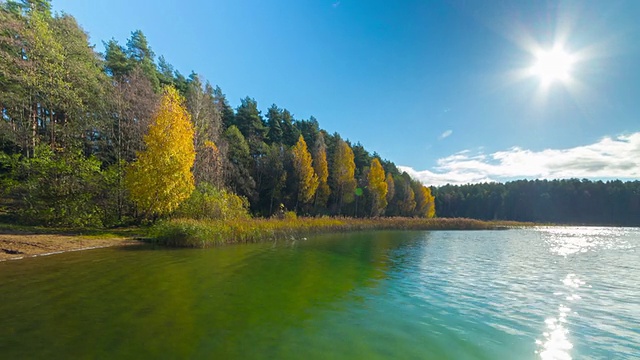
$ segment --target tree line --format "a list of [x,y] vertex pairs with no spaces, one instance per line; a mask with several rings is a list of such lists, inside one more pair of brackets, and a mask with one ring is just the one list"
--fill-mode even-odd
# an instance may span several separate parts
[[305,215],[340,215],[360,217],[391,216],[434,217],[435,201],[430,189],[398,170],[394,163],[366,150],[363,146],[321,129],[316,118],[296,119],[291,112],[274,104],[263,113],[255,99],[246,96],[234,110],[222,91],[195,73],[184,76],[161,56],[157,58],[142,31],[135,30],[124,45],[112,39],[104,42],[105,52],[101,55],[90,46],[87,35],[70,14],[53,14],[49,0],[24,0],[0,2],[0,177],[3,193],[0,212],[14,220],[51,225],[80,225],[109,226],[166,216],[223,217],[246,210],[255,215],[267,217],[290,211]]
[[464,217],[485,220],[508,220],[549,223],[586,224],[640,226],[640,181],[623,182],[619,180],[605,182],[573,179],[566,180],[522,180],[504,183],[491,183],[460,185],[448,185],[434,188],[435,201],[439,217]]

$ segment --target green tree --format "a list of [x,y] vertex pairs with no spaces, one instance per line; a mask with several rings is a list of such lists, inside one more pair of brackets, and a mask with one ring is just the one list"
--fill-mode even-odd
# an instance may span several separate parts
[[235,124],[246,139],[255,137],[261,140],[263,139],[266,133],[267,129],[265,126],[255,100],[249,97],[247,97],[241,100],[241,105],[238,106],[235,117]]
[[354,154],[355,172],[355,177],[362,180],[364,173],[364,169],[368,167],[372,161],[372,157],[369,153],[364,147],[363,145],[358,142],[355,145],[351,146],[352,150]]
[[195,158],[195,152],[193,144],[194,132],[190,117],[184,104],[184,100],[173,87],[165,87],[159,108],[144,138],[146,149],[138,155],[138,159],[133,163],[126,174],[125,180],[132,200],[146,217],[167,215],[177,208],[181,202],[188,198],[194,189],[194,179],[191,171]]
[[105,57],[104,67],[107,74],[117,79],[127,75],[131,72],[133,65],[128,59],[124,48],[114,39],[112,39],[107,42],[102,42],[105,48],[104,59]]
[[287,146],[293,146],[297,141],[301,133],[294,121],[293,115],[287,110],[283,108],[281,116],[282,117],[281,124],[282,129],[283,133],[283,137],[282,142]]
[[24,158],[11,166],[14,180],[10,190],[20,206],[17,212],[18,218],[22,223],[61,226],[100,226],[104,224],[105,216],[105,209],[100,199],[105,183],[100,167],[100,162],[94,157],[85,158],[79,150],[54,151],[47,145],[39,145],[34,158]]
[[158,77],[158,72],[154,62],[155,55],[149,45],[146,37],[141,30],[136,30],[131,33],[131,37],[127,40],[126,53],[130,62],[135,66],[139,67],[151,83],[154,89],[156,90],[160,89],[160,81]]
[[226,183],[228,187],[238,194],[247,198],[252,202],[256,202],[256,184],[251,172],[252,159],[248,143],[238,128],[234,124],[224,132],[224,137],[228,145],[228,160],[226,164],[225,177]]
[[235,123],[235,116],[234,112],[232,108],[229,104],[225,94],[224,94],[219,86],[217,85],[213,91],[215,103],[218,110],[221,115],[222,121],[222,125],[223,129],[226,129]]
[[282,143],[283,137],[283,133],[281,124],[282,120],[282,110],[278,108],[274,103],[268,110],[267,115],[267,126],[268,130],[267,134],[267,138],[270,144],[273,143]]
[[263,216],[272,216],[277,209],[279,204],[283,203],[285,194],[284,190],[288,176],[285,166],[285,162],[288,158],[284,148],[281,144],[274,143],[268,147],[266,155],[258,159],[257,168],[258,189],[260,198],[260,204],[259,208]]
[[190,197],[184,201],[176,211],[174,217],[198,219],[218,219],[222,220],[243,219],[249,217],[247,199],[232,193],[224,189],[219,189],[207,183],[202,183],[197,186],[195,191],[192,192]]

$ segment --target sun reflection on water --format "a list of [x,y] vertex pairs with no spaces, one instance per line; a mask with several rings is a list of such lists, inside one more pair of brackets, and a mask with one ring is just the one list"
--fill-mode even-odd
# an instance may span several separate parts
[[624,242],[621,243],[614,240],[619,240],[625,234],[626,230],[622,229],[591,227],[565,228],[559,227],[557,228],[547,228],[542,231],[551,252],[561,256],[566,257],[574,254],[583,253],[596,250],[629,245]]
[[547,329],[543,334],[545,340],[537,340],[536,343],[542,348],[539,351],[540,358],[544,360],[568,360],[572,359],[569,351],[573,348],[573,344],[569,340],[567,336],[569,332],[565,326],[567,317],[571,309],[563,305],[560,304],[558,317],[547,318],[545,322]]
[[[569,331],[567,325],[567,319],[571,312],[571,308],[564,304],[559,304],[557,317],[550,317],[545,320],[546,330],[543,334],[543,339],[535,340],[539,349],[537,352],[542,360],[571,360],[572,358],[570,351],[573,349],[573,345],[569,338]],[[568,274],[562,281],[563,285],[567,288],[569,295],[565,297],[565,301],[574,301],[582,299],[576,292],[580,287],[586,284],[574,274]],[[559,296],[563,295],[563,292],[555,292],[554,295]]]

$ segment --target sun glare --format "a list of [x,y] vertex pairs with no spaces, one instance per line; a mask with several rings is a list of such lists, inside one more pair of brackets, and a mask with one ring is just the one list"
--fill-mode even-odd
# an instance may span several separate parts
[[546,51],[541,50],[535,54],[536,60],[530,70],[531,70],[532,75],[536,76],[545,84],[549,84],[556,81],[567,82],[570,78],[572,67],[575,60],[573,56],[560,47],[556,47]]

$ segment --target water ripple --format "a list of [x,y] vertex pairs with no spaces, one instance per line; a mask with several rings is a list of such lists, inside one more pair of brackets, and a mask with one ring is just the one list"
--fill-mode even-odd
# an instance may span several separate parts
[[544,360],[557,359],[630,358],[639,353],[640,333],[636,322],[640,315],[640,286],[637,281],[640,272],[639,259],[635,250],[640,244],[640,231],[635,229],[570,227],[566,228],[553,227],[509,232],[509,236],[488,232],[459,236],[454,233],[446,234],[441,242],[432,238],[424,241],[421,248],[401,248],[392,258],[404,260],[397,262],[392,276],[400,285],[398,297],[409,296],[420,303],[431,324],[441,324],[448,330],[466,337],[478,337],[478,331],[486,332],[484,338],[475,340],[501,343],[505,348],[508,344],[505,335],[531,339],[531,355]]

